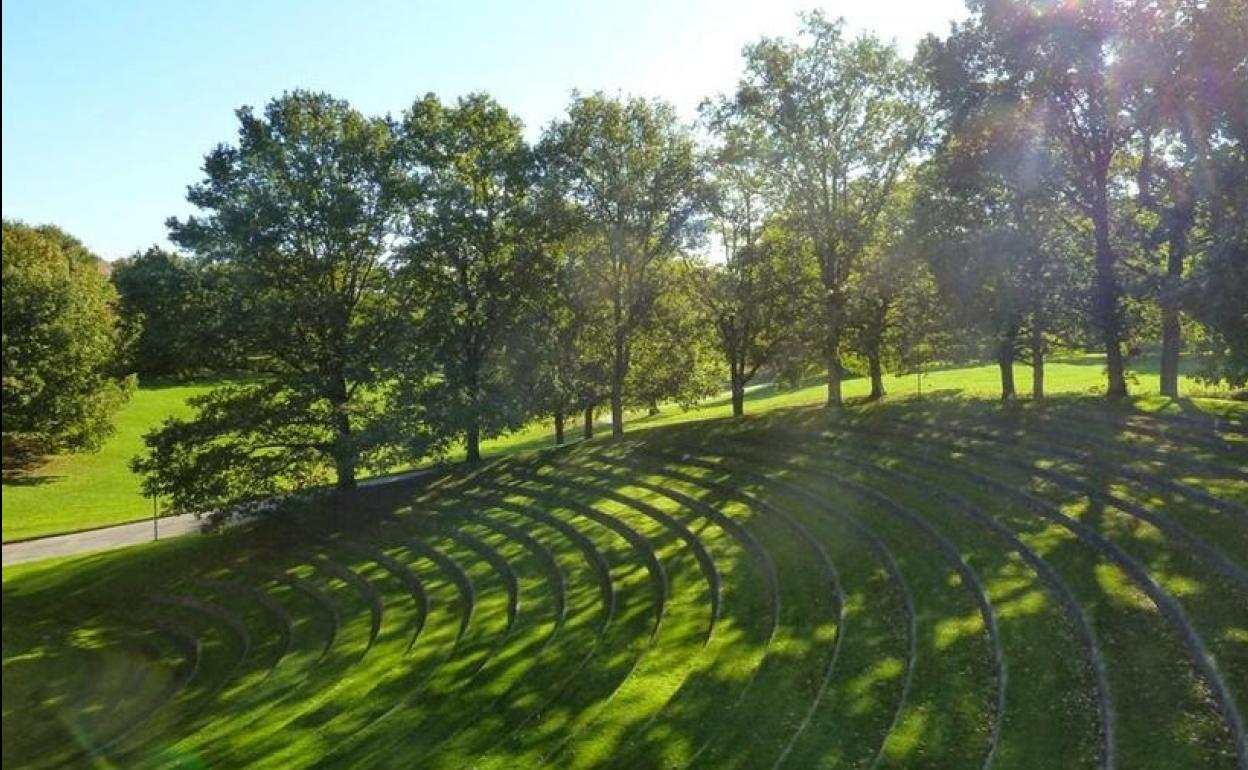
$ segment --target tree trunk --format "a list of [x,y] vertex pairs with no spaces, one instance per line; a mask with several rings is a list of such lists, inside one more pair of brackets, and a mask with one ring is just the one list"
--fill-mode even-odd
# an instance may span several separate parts
[[1116,259],[1110,238],[1110,227],[1106,176],[1108,172],[1106,167],[1093,182],[1092,218],[1094,226],[1095,246],[1095,280],[1093,302],[1094,313],[1101,332],[1106,352],[1107,382],[1107,396],[1120,399],[1128,394],[1124,367],[1118,281],[1116,275]]
[[827,370],[827,407],[838,407],[843,403],[842,386],[842,371],[839,353],[841,330],[841,324],[840,301],[830,292],[825,302],[825,319],[826,327],[825,332],[827,336],[825,342],[825,363]]
[[466,350],[463,362],[463,373],[470,405],[465,433],[465,459],[467,464],[478,464],[481,459],[480,447],[482,402],[480,384],[481,358],[470,344]]
[[659,415],[661,411],[657,401],[651,401],[648,408],[648,414],[651,416],[655,416]]
[[869,400],[879,400],[885,396],[885,389],[883,383],[883,373],[881,357],[881,348],[888,321],[888,316],[892,300],[887,297],[880,297],[875,302],[867,337],[866,347],[871,385]]
[[829,353],[825,358],[827,369],[827,392],[826,407],[838,407],[843,404],[842,387],[842,374],[839,353]]
[[623,392],[624,380],[627,373],[627,349],[623,337],[617,333],[615,343],[612,379],[611,402],[612,435],[616,437],[622,436],[624,431],[623,398]]
[[744,391],[745,387],[744,376],[737,366],[731,366],[731,387],[732,409],[734,417],[741,417],[744,413]]
[[481,459],[480,446],[481,433],[479,424],[475,418],[473,418],[466,432],[466,463],[473,464],[479,463]]
[[556,445],[563,445],[565,442],[565,418],[562,408],[555,410],[554,417],[555,441]]
[[1016,390],[1013,367],[1015,356],[1015,343],[1017,336],[1017,328],[1008,330],[1000,342],[997,354],[997,359],[1000,371],[1001,383],[1001,397],[1003,401],[1016,399]]
[[867,353],[871,386],[869,400],[878,400],[884,397],[885,393],[882,376],[883,376],[879,345],[878,341],[869,344]]
[[1032,358],[1032,395],[1034,400],[1042,400],[1044,396],[1044,343],[1043,330],[1038,316],[1033,317],[1031,354]]
[[343,490],[355,489],[357,485],[356,472],[356,465],[353,453],[348,452],[335,457],[336,473],[336,488]]
[[350,416],[348,410],[348,388],[345,379],[340,377],[335,384],[331,399],[334,411],[333,418],[335,435],[334,448],[334,457],[336,477],[336,487],[341,490],[353,489],[357,486],[356,469],[358,461],[357,452],[354,446]]
[[584,413],[583,436],[586,440],[593,438],[594,432],[594,405],[588,402],[584,407]]
[[1162,295],[1162,347],[1160,381],[1161,395],[1178,399],[1179,360],[1182,342],[1178,289],[1182,278],[1183,265],[1187,250],[1187,236],[1184,224],[1175,222],[1170,231],[1166,287]]

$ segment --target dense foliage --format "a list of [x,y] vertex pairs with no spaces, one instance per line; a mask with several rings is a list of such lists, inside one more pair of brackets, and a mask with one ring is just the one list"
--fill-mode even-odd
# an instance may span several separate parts
[[297,92],[271,102],[262,115],[240,109],[238,146],[220,146],[204,160],[205,180],[189,189],[188,199],[205,214],[169,222],[173,239],[205,262],[226,267],[222,290],[239,310],[232,320],[233,336],[256,376],[253,381],[226,387],[197,400],[197,414],[189,420],[171,420],[149,438],[150,455],[136,460],[134,468],[147,476],[146,491],[169,498],[177,509],[210,510],[331,479],[338,487],[354,487],[359,465],[389,462],[397,442],[386,418],[388,394],[380,388],[396,345],[410,325],[410,303],[392,288],[391,241],[398,221],[392,129],[386,121],[364,117],[344,102],[322,95]]
[[219,265],[204,264],[156,246],[113,263],[111,274],[120,299],[119,309],[128,327],[139,332],[131,356],[132,368],[142,377],[183,377],[240,367],[238,347],[232,328],[237,309],[229,304],[234,297],[226,289],[226,275]]
[[531,149],[524,142],[521,122],[488,96],[476,95],[448,107],[431,95],[417,102],[404,116],[398,148],[410,183],[404,199],[407,241],[400,255],[404,291],[412,292],[423,310],[417,354],[432,359],[434,377],[402,376],[398,384],[403,396],[444,440],[462,439],[469,462],[480,460],[480,440],[523,425],[529,414],[512,376],[522,331],[535,315],[534,301],[547,279],[549,256],[542,248],[545,222],[535,214],[532,200],[537,170]]
[[132,383],[120,376],[127,339],[116,310],[117,296],[105,275],[106,265],[71,236],[54,227],[34,227],[7,220],[3,223],[3,436],[6,464],[28,454],[94,448],[111,433],[111,415],[127,396]]

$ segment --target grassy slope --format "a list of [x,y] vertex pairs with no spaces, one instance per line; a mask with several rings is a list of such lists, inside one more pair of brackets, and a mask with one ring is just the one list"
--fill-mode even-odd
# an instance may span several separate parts
[[[1179,630],[1187,627],[1209,650],[1232,706],[1248,714],[1248,512],[1248,437],[1068,399],[1009,409],[954,398],[854,406],[840,415],[802,407],[751,418],[659,427],[620,442],[600,441],[498,461],[471,475],[460,470],[434,483],[368,491],[344,507],[349,526],[307,519],[209,539],[195,538],[4,570],[4,745],[6,766],[78,758],[72,747],[86,747],[118,766],[335,766],[518,767],[546,760],[560,767],[771,767],[782,755],[794,767],[978,767],[993,752],[997,768],[1102,766],[1105,756],[1104,713],[1112,716],[1119,767],[1234,767],[1236,746]],[[1087,627],[1103,664],[1099,669],[1079,634]],[[1158,611],[1158,595],[1180,613]]]
[[[128,471],[127,461],[142,449],[142,435],[168,416],[186,414],[185,399],[209,389],[206,385],[142,388],[118,415],[115,434],[98,453],[58,456],[36,471],[29,483],[3,485],[3,541],[8,541],[72,531],[142,519],[150,514],[150,503],[141,497],[137,478]],[[1103,386],[1104,377],[1099,355],[1062,358],[1047,366],[1047,384],[1050,394],[1093,393]],[[958,393],[963,396],[993,398],[999,391],[999,373],[994,365],[931,372],[923,381],[924,392]],[[779,394],[766,385],[750,392],[747,411],[756,413],[782,407],[822,403],[825,393],[821,383]],[[630,429],[729,415],[731,408],[728,398],[721,396],[688,413],[669,406],[659,416],[638,416],[629,422]],[[551,442],[551,427],[543,423],[484,443],[486,456],[545,446]],[[1156,380],[1150,361],[1144,361],[1133,389],[1138,394],[1156,393]],[[892,397],[913,394],[917,388],[916,377],[888,377],[886,387]],[[865,396],[869,385],[863,378],[847,381],[844,394],[849,398]],[[1184,394],[1218,394],[1185,377],[1181,385]],[[1021,392],[1029,392],[1030,368],[1018,366],[1015,374]],[[579,436],[579,426],[569,426],[569,437]]]
[[84,529],[135,520],[150,514],[150,503],[143,498],[139,488],[139,479],[128,470],[128,461],[142,450],[142,436],[166,418],[190,413],[185,400],[209,390],[211,385],[142,387],[119,412],[115,422],[115,432],[98,452],[57,456],[52,458],[21,482],[3,484],[3,541]]
[[[1046,393],[1050,395],[1096,394],[1105,391],[1102,356],[1095,354],[1058,357],[1046,365]],[[999,369],[992,364],[932,371],[922,379],[922,391],[927,394],[957,395],[968,398],[997,399],[1000,391]],[[800,389],[778,391],[768,384],[751,386],[747,393],[746,413],[754,415],[781,408],[823,404],[826,396],[826,388],[821,378],[813,378]],[[687,411],[669,405],[658,416],[636,415],[627,422],[626,430],[731,416],[731,401],[726,393]],[[553,428],[547,421],[483,443],[485,455],[507,454],[514,451],[540,448],[552,444]],[[1139,408],[1174,410],[1182,408],[1156,396],[1158,391],[1155,360],[1147,358],[1138,361],[1130,383],[1133,395],[1152,398],[1136,399]],[[1221,408],[1218,400],[1229,394],[1226,389],[1209,387],[1184,374],[1180,379],[1180,392],[1187,397],[1202,399],[1201,409],[1214,412]],[[916,395],[919,388],[918,377],[885,375],[885,389],[891,399]],[[856,378],[844,382],[844,398],[859,399],[870,393],[869,380]],[[1022,398],[1031,392],[1031,369],[1020,364],[1015,367],[1016,386]],[[609,415],[599,415],[596,431],[610,430]],[[580,436],[580,423],[569,423],[567,434],[571,440]]]

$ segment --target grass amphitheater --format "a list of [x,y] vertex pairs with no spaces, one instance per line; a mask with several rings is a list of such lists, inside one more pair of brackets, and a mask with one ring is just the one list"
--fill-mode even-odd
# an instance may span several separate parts
[[477,469],[362,492],[327,511],[210,538],[190,538],[4,571],[4,767],[266,767],[1147,768],[1248,768],[1248,422],[1243,411],[1157,415],[1076,399],[1006,407],[936,397],[846,409],[787,408],[759,417],[693,422],[495,460]]

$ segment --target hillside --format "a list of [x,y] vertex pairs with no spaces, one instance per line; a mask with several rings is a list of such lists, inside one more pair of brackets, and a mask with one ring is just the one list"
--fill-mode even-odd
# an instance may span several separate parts
[[[185,400],[209,391],[213,383],[141,386],[117,415],[116,430],[99,452],[59,455],[13,479],[6,476],[3,488],[3,538],[6,542],[141,520],[151,516],[151,501],[142,495],[139,478],[128,469],[129,460],[144,450],[142,437],[170,417],[184,417],[191,414]],[[931,372],[923,378],[922,389],[994,401],[999,391],[999,375],[995,365],[949,367]],[[1094,394],[1103,389],[1103,356],[1079,355],[1054,360],[1046,366],[1049,392],[1054,395]],[[793,406],[822,404],[827,391],[816,377],[811,385],[781,392],[768,384],[753,386],[747,396],[747,412],[756,413]],[[628,430],[731,415],[727,395],[706,401],[690,411],[666,404],[660,415],[633,415]],[[552,442],[551,426],[544,420],[515,433],[483,442],[486,457],[549,446]],[[1156,356],[1136,361],[1134,392],[1141,395],[1156,394]],[[915,376],[888,376],[885,381],[891,398],[914,396],[920,389]],[[1189,376],[1182,377],[1184,396],[1226,396],[1228,390],[1208,387]],[[850,399],[866,396],[869,385],[864,378],[848,379],[845,393]],[[1015,373],[1020,383],[1028,380],[1029,369],[1020,365]],[[1206,401],[1201,408],[1231,408],[1218,401]],[[569,427],[569,438],[580,436],[580,425]],[[1165,401],[1144,404],[1148,408],[1167,405]],[[449,459],[460,460],[459,449]]]
[[656,428],[618,442],[602,441],[497,460],[475,472],[357,495],[321,517],[270,523],[258,529],[4,571],[4,766],[81,765],[89,756],[121,766],[303,767],[320,766],[525,767],[884,767],[1243,768],[1248,761],[1248,424],[1241,414],[1155,416],[1074,400],[1004,409],[948,397],[832,412],[809,409]]

